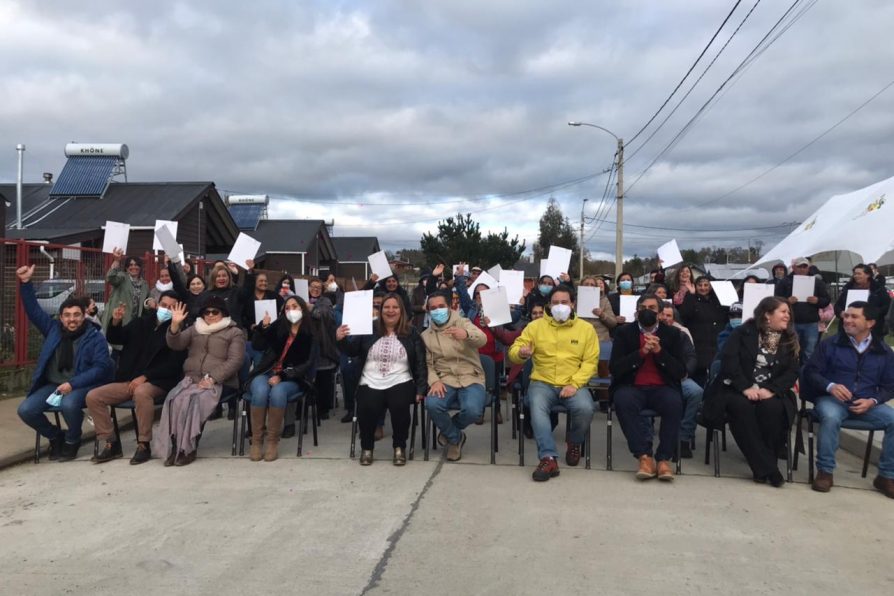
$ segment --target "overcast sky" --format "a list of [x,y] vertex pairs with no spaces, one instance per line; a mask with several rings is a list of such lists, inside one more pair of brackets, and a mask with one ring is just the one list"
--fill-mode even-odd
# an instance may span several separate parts
[[[629,140],[667,98],[733,6],[733,1],[552,2],[515,0],[252,2],[206,1],[129,3],[1,0],[0,129],[4,143],[0,180],[15,180],[15,143],[26,143],[26,182],[63,168],[65,142],[124,142],[130,146],[129,177],[141,181],[212,180],[221,191],[271,195],[271,217],[335,219],[335,235],[377,235],[385,248],[418,247],[419,236],[456,211],[474,213],[485,230],[507,228],[532,244],[549,195],[556,196],[573,225],[579,225],[582,199],[588,198],[586,217],[598,215],[607,175],[567,184],[610,168],[617,142],[602,130],[567,127],[569,119],[596,123]],[[894,175],[894,87],[793,159],[730,196],[731,191],[769,169],[840,120],[894,79],[894,1],[872,0],[800,2],[807,12],[719,95],[719,100],[634,186],[634,182],[790,6],[789,0],[763,0],[688,98],[651,140],[645,141],[755,4],[744,0],[693,73],[654,124],[627,147],[625,217],[625,254],[654,254],[656,246],[675,236],[683,248],[763,240],[768,248],[792,228],[759,229],[802,220],[829,197]],[[596,254],[614,252],[613,209],[602,224],[587,223],[587,247]]]

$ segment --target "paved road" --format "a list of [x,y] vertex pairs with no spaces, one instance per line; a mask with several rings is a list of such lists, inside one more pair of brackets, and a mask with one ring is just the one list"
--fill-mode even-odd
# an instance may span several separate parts
[[[892,502],[871,489],[870,480],[859,478],[858,460],[845,454],[836,481],[848,486],[820,496],[801,482],[778,489],[753,484],[733,443],[723,458],[725,477],[716,480],[699,461],[686,460],[685,475],[671,484],[636,482],[621,437],[614,437],[616,472],[604,472],[604,418],[594,420],[594,469],[563,469],[560,477],[542,485],[530,481],[535,445],[528,443],[529,466],[518,468],[506,425],[500,428],[504,446],[497,466],[487,465],[487,426],[472,428],[465,458],[458,464],[416,460],[399,470],[383,460],[366,469],[347,458],[348,426],[326,421],[319,446],[296,460],[293,440],[283,442],[284,458],[272,464],[229,458],[229,427],[223,420],[210,423],[197,463],[185,468],[164,468],[158,460],[133,468],[124,458],[101,466],[90,464],[88,452],[72,464],[25,464],[0,471],[0,559],[4,564],[1,594],[338,594],[557,594],[768,594],[890,594],[894,581],[891,563]],[[129,458],[133,436],[128,432],[125,449]],[[380,455],[389,453],[387,438]]]

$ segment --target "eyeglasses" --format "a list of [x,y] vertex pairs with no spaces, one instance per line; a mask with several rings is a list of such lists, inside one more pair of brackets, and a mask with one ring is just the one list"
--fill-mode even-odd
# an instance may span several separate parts
[[214,308],[210,308],[203,311],[202,316],[216,316],[221,314],[221,310]]

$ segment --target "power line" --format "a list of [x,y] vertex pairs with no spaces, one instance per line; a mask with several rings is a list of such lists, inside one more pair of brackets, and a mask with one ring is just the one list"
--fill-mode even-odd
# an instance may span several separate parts
[[640,129],[631,137],[627,143],[628,145],[634,142],[667,105],[674,95],[680,88],[712,44],[735,11],[741,2],[741,0],[737,0],[728,14],[699,55],[689,68],[682,78],[658,109]]
[[[779,39],[778,35],[763,48],[764,44],[802,0],[795,0],[765,35],[761,39],[758,43],[698,110],[675,136],[671,140],[639,174],[631,185],[627,187],[625,194],[629,192],[655,164],[662,157],[686,135],[694,124],[707,110],[717,96],[743,69],[752,59],[757,57],[759,49],[762,52]],[[802,17],[807,10],[797,13],[792,22]],[[814,2],[808,8],[813,6]]]

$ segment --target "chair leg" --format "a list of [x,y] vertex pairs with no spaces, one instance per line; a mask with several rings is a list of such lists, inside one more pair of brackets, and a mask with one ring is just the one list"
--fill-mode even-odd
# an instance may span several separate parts
[[246,400],[243,397],[242,405],[239,417],[240,422],[239,437],[239,456],[244,456],[245,434],[247,423],[248,412]]
[[34,464],[38,464],[40,460],[40,443],[41,437],[39,432],[35,431],[35,439],[34,460]]
[[420,405],[420,423],[421,445],[424,449],[427,444],[428,430],[426,412],[423,401]]
[[313,443],[315,447],[318,446],[318,428],[321,424],[321,421],[319,417],[318,407],[316,398],[312,396],[311,401],[311,407],[313,418],[316,422],[313,426]]
[[722,451],[726,452],[727,450],[727,439],[726,426],[724,426],[721,433],[722,441]]
[[862,470],[862,477],[866,478],[868,470],[875,431],[871,430],[869,433],[868,439],[865,452]]
[[517,422],[518,412],[518,398],[517,391],[513,389],[511,398],[510,411],[510,416],[512,420],[512,430],[511,428],[512,435],[511,439],[515,440],[517,437],[518,426]]
[[296,427],[298,436],[297,457],[302,457],[303,443],[304,436],[306,433],[306,406],[307,398],[305,395],[298,399],[302,400],[297,406],[296,411],[298,418],[296,422]]
[[352,415],[352,423],[351,439],[349,455],[350,459],[354,459],[356,455],[356,439],[359,427],[357,415],[357,403],[355,399]]
[[[430,450],[432,446],[430,441],[423,439],[424,447],[424,461],[429,461],[430,455]],[[433,435],[435,433],[434,424],[432,421],[431,426],[431,431]]]
[[498,449],[498,436],[497,431],[498,427],[497,422],[497,408],[499,404],[498,399],[494,397],[495,401],[492,402],[491,413],[491,420],[490,463],[495,465],[496,461],[496,452]]
[[714,461],[714,477],[720,477],[720,462],[721,440],[720,438],[721,432],[719,429],[714,429],[712,433],[713,437]]
[[705,450],[704,465],[710,465],[710,457],[712,442],[713,434],[712,430],[705,426]]
[[586,434],[585,443],[585,469],[591,469],[591,426],[588,426]]
[[416,435],[418,420],[418,402],[414,401],[412,408],[412,413],[410,437],[410,442],[408,458],[410,460],[414,460],[415,451]]
[[134,431],[135,435],[135,441],[139,442],[139,433],[140,431],[136,414],[135,408],[131,408],[131,413],[133,424]]
[[518,427],[517,431],[519,462],[519,466],[524,466],[524,430],[523,432],[525,418],[524,409],[523,407],[518,407]]
[[612,456],[612,426],[613,422],[612,405],[610,401],[608,404],[606,413],[607,417],[607,429],[606,427],[607,438],[606,471],[613,471]]
[[812,485],[814,478],[814,435],[813,422],[812,418],[808,418],[808,463],[809,467],[808,472],[808,482]]
[[[797,428],[796,432],[798,437],[801,437],[802,429],[802,425],[804,417],[800,411],[797,416]],[[792,470],[796,471],[798,469],[799,453],[796,447],[794,451],[793,456]]]
[[[121,440],[119,424],[117,417],[117,408],[113,407],[110,407],[110,412],[113,424],[113,428],[116,441],[120,443]],[[134,419],[135,422],[135,416]]]
[[238,435],[239,429],[239,423],[242,417],[242,412],[244,412],[244,399],[238,399],[235,405],[240,411],[233,417],[232,442],[231,456],[234,457],[237,455],[239,443]]
[[791,430],[790,428],[787,434],[785,443],[786,453],[787,482],[793,482],[793,464],[792,455],[791,434]]
[[676,463],[676,474],[681,476],[682,472],[682,467],[681,446],[682,442],[678,437],[678,442],[676,446],[676,451],[675,455]]

